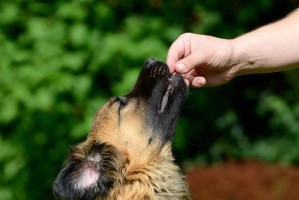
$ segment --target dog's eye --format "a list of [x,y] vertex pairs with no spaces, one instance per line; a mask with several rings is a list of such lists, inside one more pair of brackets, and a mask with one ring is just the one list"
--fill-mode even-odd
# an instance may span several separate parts
[[116,97],[115,101],[119,102],[119,109],[122,109],[127,103],[127,98],[125,97]]

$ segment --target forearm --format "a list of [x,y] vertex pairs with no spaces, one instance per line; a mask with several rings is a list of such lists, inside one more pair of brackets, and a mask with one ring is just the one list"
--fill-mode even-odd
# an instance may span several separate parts
[[296,10],[288,16],[281,20],[263,27],[232,40],[232,43],[234,47],[234,56],[236,61],[235,70],[237,75],[272,72],[290,69],[299,66],[299,10]]

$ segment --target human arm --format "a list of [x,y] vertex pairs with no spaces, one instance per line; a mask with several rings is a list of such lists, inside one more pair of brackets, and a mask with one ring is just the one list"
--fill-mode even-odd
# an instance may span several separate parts
[[189,33],[181,35],[170,47],[167,58],[167,62],[171,72],[181,73],[192,87],[215,86],[223,84],[240,75],[259,73],[266,73],[290,69],[299,66],[299,9],[284,18],[274,23],[270,24],[231,40],[217,38],[209,36]]

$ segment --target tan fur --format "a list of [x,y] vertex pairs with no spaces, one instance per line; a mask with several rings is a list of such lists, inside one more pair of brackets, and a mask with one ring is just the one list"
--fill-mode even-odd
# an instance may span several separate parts
[[97,114],[95,119],[88,139],[89,141],[96,140],[110,144],[117,149],[127,162],[116,178],[117,180],[113,188],[105,198],[98,198],[98,200],[173,200],[181,200],[190,199],[187,185],[179,167],[174,164],[174,160],[171,151],[171,144],[169,143],[164,146],[161,151],[158,147],[159,143],[147,145],[148,137],[151,133],[151,130],[145,130],[140,120],[144,118],[141,104],[136,107],[136,102],[130,102],[122,112],[122,118],[120,123],[118,123],[117,117],[111,117],[117,115],[117,106],[108,102]]
[[179,168],[174,162],[171,145],[175,132],[175,127],[183,101],[188,91],[182,76],[175,74],[171,75],[166,64],[149,58],[140,73],[135,85],[131,91],[123,97],[115,97],[109,101],[97,112],[87,139],[71,149],[70,156],[54,182],[53,187],[54,195],[67,199],[102,200],[186,200],[190,199],[188,188],[184,178]]
[[[61,177],[70,177],[68,182],[63,184],[69,184],[81,180],[81,173],[80,168],[84,168],[90,164],[90,157],[93,153],[94,145],[99,145],[101,160],[100,159],[102,171],[100,175],[110,179],[114,180],[113,185],[107,191],[105,195],[94,197],[98,200],[185,200],[190,199],[187,185],[184,178],[178,166],[174,164],[174,160],[171,150],[171,142],[166,142],[163,146],[158,136],[162,133],[154,132],[148,125],[144,124],[144,106],[142,102],[133,99],[121,110],[119,110],[119,104],[115,103],[112,99],[101,108],[97,113],[87,140],[73,148],[69,159],[79,164],[75,172],[71,172],[71,175],[67,175],[68,171],[62,173]],[[80,187],[75,184],[75,188]]]
[[[110,192],[107,197],[103,199],[104,200],[141,200],[145,199],[150,200],[177,200],[190,199],[188,189],[183,176],[181,175],[180,170],[173,162],[169,146],[166,145],[157,157],[151,161],[145,164],[141,165],[128,165],[124,170],[122,180],[116,183],[114,187]],[[102,199],[103,198],[98,198],[98,200],[102,200]]]
[[169,145],[166,145],[160,153],[155,155],[157,157],[148,163],[141,165],[135,165],[129,164],[123,169],[122,174],[117,174],[119,181],[116,182],[113,189],[109,193],[107,197],[103,198],[98,198],[98,200],[139,200],[143,199],[154,200],[176,200],[189,199],[189,194],[188,189],[183,176],[180,172],[180,169],[173,163],[173,159],[170,150]]

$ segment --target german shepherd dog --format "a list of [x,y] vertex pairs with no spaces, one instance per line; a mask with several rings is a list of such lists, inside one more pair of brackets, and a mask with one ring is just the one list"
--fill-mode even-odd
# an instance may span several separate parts
[[183,101],[187,94],[187,87],[182,77],[177,74],[171,75],[166,64],[150,58],[145,64],[132,90],[123,97],[115,97],[111,99],[97,112],[90,131],[87,140],[71,148],[69,158],[57,177],[53,186],[55,196],[70,200],[107,200],[175,200],[190,199],[187,184],[179,168],[174,162],[171,147],[177,122]]

